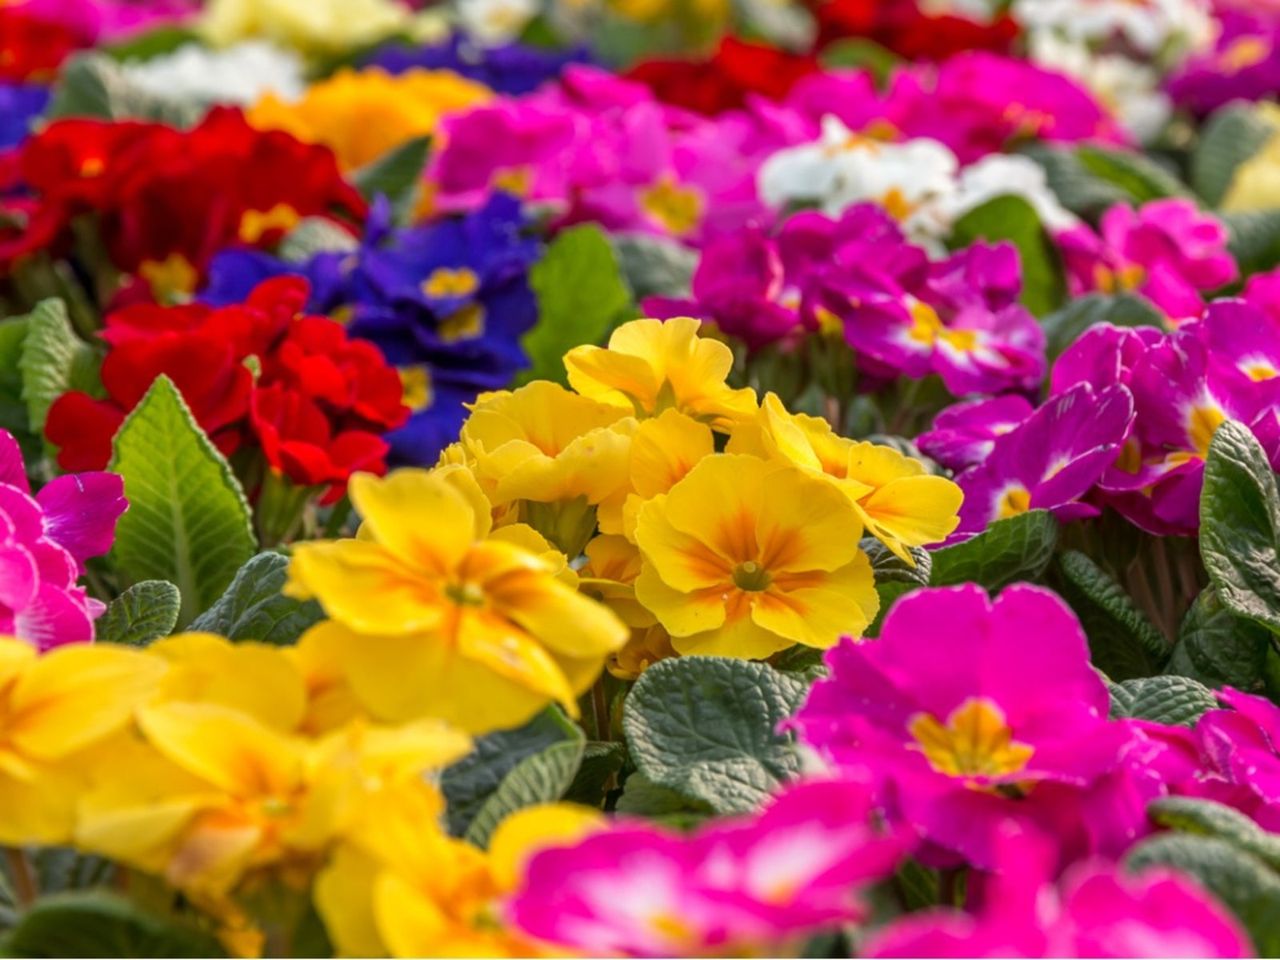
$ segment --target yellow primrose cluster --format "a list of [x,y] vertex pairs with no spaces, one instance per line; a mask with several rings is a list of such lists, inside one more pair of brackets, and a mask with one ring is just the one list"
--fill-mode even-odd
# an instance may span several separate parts
[[314,56],[332,56],[373,44],[395,34],[411,30],[414,24],[411,11],[396,0],[211,0],[204,7],[199,23],[200,35],[211,44],[222,46],[253,38],[264,38]]
[[375,67],[358,71],[347,68],[309,87],[300,101],[286,101],[270,93],[249,109],[246,116],[251,125],[263,130],[283,130],[308,143],[319,143],[332,148],[343,170],[353,170],[371,163],[415,137],[434,135],[442,116],[482,104],[494,96],[488,87],[447,70],[412,69],[395,76]]
[[283,890],[304,901],[314,882],[315,903],[340,952],[350,955],[524,955],[531,949],[503,932],[492,916],[496,899],[516,887],[524,861],[541,844],[575,838],[595,826],[599,813],[562,804],[530,808],[499,825],[487,853],[443,833],[444,804],[432,775],[471,750],[471,738],[436,719],[420,719],[397,725],[378,724],[365,715],[321,645],[305,639],[293,649],[230,641],[203,633],[163,639],[143,651],[103,644],[64,646],[42,656],[23,641],[0,640],[0,845],[67,845],[162,878],[216,920],[229,948],[253,956],[289,920],[264,907]]
[[290,570],[290,593],[318,599],[330,618],[308,636],[343,666],[361,705],[384,721],[440,716],[473,733],[519,724],[552,701],[571,713],[606,661],[617,676],[632,678],[652,661],[680,653],[763,659],[797,644],[826,649],[844,635],[860,635],[879,607],[871,566],[859,543],[865,531],[910,562],[909,548],[942,540],[957,526],[961,492],[953,482],[926,473],[922,464],[887,447],[841,438],[822,419],[789,413],[776,397],[726,385],[733,358],[726,344],[700,336],[698,320],[632,321],[615,330],[607,348],[578,346],[564,358],[571,390],[545,380],[478,398],[459,438],[433,471],[405,470],[382,480],[358,476],[350,491],[364,522],[355,540],[298,544]]

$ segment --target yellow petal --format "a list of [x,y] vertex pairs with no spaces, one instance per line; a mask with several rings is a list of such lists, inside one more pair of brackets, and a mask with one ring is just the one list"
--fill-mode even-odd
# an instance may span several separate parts
[[441,909],[440,905],[425,895],[416,887],[389,871],[384,870],[376,877],[372,890],[374,913],[379,934],[393,957],[425,957],[447,955],[446,944],[459,933],[453,929],[458,924]]
[[462,616],[456,637],[458,655],[485,667],[495,674],[549,700],[559,701],[571,715],[576,715],[577,707],[573,692],[562,671],[548,652],[522,629],[499,616],[491,613],[466,611]]
[[759,563],[772,575],[788,571],[834,570],[849,562],[857,552],[862,530],[860,518],[851,501],[829,481],[803,472],[793,467],[774,464],[765,477],[764,486],[769,493],[760,506],[755,528],[759,551]]
[[378,933],[372,898],[372,886],[380,868],[372,858],[350,845],[341,845],[316,879],[313,897],[328,934],[339,956],[358,957],[387,956],[387,948]]
[[379,544],[409,568],[433,576],[445,576],[451,571],[488,523],[488,512],[477,518],[472,500],[444,477],[422,469],[396,470],[383,479],[364,473],[353,475],[349,487],[352,503]]
[[[667,495],[660,512],[674,528],[708,546],[731,564],[757,559],[756,522],[764,496],[764,478],[772,469],[764,462],[744,455],[720,455],[704,458]],[[637,537],[648,510],[646,506],[637,527]]]
[[802,586],[790,590],[787,578],[782,578],[752,610],[752,619],[762,628],[795,642],[822,649],[831,647],[843,636],[859,637],[877,613],[879,601],[869,560],[860,552],[855,560],[840,570],[795,578]]
[[636,526],[636,540],[648,566],[669,586],[682,592],[720,587],[730,582],[735,563],[702,539],[678,529],[669,521],[667,508],[670,498],[658,498],[645,505],[640,512]]
[[84,780],[75,769],[67,765],[55,767],[45,767],[34,780],[19,780],[0,772],[0,796],[3,800],[3,814],[0,818],[0,844],[17,847],[32,845],[65,845],[71,841],[75,818],[76,801],[84,788]]
[[666,411],[657,418],[640,423],[633,437],[630,455],[630,473],[634,490],[645,499],[667,492],[699,462],[715,451],[714,437],[709,427],[674,409]]
[[549,649],[575,657],[604,656],[622,647],[629,635],[629,630],[609,608],[544,574],[532,573],[515,573],[490,583],[486,588],[497,611],[513,620]]
[[667,585],[652,566],[646,564],[635,582],[636,597],[662,624],[674,636],[688,636],[719,628],[726,621],[725,598],[729,589],[726,585],[690,592],[677,590]]
[[551,803],[527,807],[505,818],[492,834],[488,847],[490,864],[496,885],[503,891],[515,891],[520,883],[529,860],[541,849],[556,846],[568,846],[606,825],[607,821],[601,812],[594,808],[568,803]]
[[958,513],[963,499],[963,492],[957,484],[945,478],[928,475],[920,475],[894,480],[858,503],[867,520],[868,531],[894,549],[895,543],[911,546],[922,546],[942,541],[954,531],[959,523]]
[[724,656],[742,659],[764,659],[792,645],[792,641],[760,626],[747,614],[729,620],[718,629],[683,637],[672,635],[671,644],[682,655]]

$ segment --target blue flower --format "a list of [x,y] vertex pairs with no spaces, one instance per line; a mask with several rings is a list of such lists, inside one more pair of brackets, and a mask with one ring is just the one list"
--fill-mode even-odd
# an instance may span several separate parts
[[15,148],[27,138],[34,123],[47,109],[51,94],[47,87],[37,85],[0,83],[0,150]]
[[489,47],[481,45],[460,34],[454,34],[450,39],[436,46],[416,47],[401,44],[381,49],[366,61],[366,66],[375,66],[396,74],[415,68],[447,69],[484,84],[499,93],[513,95],[529,93],[549,80],[557,79],[565,66],[575,63],[591,63],[587,49],[580,47],[564,51],[544,49],[514,43]]

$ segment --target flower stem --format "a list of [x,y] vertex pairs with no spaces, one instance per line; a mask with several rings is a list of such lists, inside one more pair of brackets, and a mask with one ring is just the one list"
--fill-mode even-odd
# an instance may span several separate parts
[[16,847],[5,847],[6,861],[13,879],[14,889],[19,905],[25,908],[33,903],[40,893],[34,869],[26,852]]
[[592,710],[595,730],[595,737],[598,741],[607,742],[611,740],[611,724],[603,674],[594,684],[591,691]]

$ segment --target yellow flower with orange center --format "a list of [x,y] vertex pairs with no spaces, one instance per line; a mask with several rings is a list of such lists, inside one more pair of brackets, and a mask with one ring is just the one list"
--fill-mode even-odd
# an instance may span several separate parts
[[640,510],[635,532],[644,563],[635,585],[636,596],[669,632],[673,648],[681,654],[712,654],[751,659],[762,658],[797,644],[827,649],[843,635],[859,636],[874,616],[879,606],[869,559],[857,547],[863,526],[851,500],[831,483],[786,463],[721,453],[701,460],[669,493],[649,501]]
[[485,86],[447,70],[414,69],[395,76],[380,69],[371,68],[359,71],[345,69],[310,87],[299,101],[289,102],[269,93],[247,111],[247,120],[260,130],[285,130],[304,142],[324,144],[332,149],[344,171],[366,166],[414,138],[433,135],[444,116],[487,102],[494,94]]

